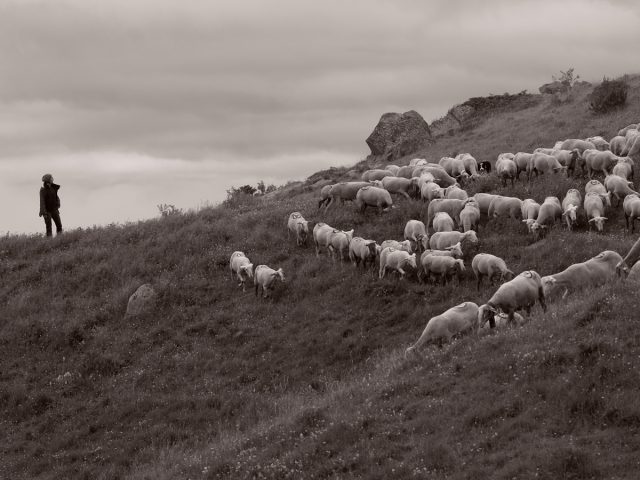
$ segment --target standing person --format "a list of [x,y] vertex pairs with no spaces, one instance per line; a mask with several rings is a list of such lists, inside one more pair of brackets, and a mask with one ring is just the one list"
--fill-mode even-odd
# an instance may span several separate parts
[[57,234],[62,233],[62,225],[59,213],[60,204],[60,200],[58,196],[58,192],[60,185],[54,184],[52,175],[48,173],[42,176],[43,185],[40,190],[40,209],[39,216],[44,217],[46,228],[46,234],[48,237],[52,236],[52,219],[56,226]]

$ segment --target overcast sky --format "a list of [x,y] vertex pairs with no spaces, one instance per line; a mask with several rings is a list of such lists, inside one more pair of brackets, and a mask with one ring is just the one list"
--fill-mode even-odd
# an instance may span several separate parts
[[65,228],[123,222],[158,216],[157,203],[168,203],[187,209],[221,201],[230,186],[299,180],[329,166],[352,165],[370,153],[364,141],[384,112],[415,109],[429,122],[471,96],[536,89],[554,74],[573,66],[583,79],[594,80],[638,71],[640,37],[640,1],[466,1],[280,0],[230,1],[100,0],[0,0],[0,200],[3,204],[0,232],[42,232],[45,226],[37,215],[40,177],[48,171],[61,186],[61,214]]

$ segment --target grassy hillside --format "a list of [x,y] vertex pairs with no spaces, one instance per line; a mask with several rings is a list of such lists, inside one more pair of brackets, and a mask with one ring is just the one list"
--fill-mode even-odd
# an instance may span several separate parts
[[[35,236],[10,236],[0,239],[0,478],[168,479],[173,478],[476,478],[635,479],[640,468],[640,403],[637,392],[640,381],[640,302],[636,285],[616,284],[551,302],[547,313],[534,309],[531,322],[522,327],[458,340],[440,350],[431,348],[422,362],[405,362],[403,350],[417,339],[429,318],[462,301],[485,302],[497,287],[486,286],[477,293],[471,274],[461,285],[425,286],[413,279],[377,278],[376,272],[332,262],[287,238],[286,217],[292,211],[375,240],[400,237],[408,218],[426,218],[427,205],[402,199],[388,214],[358,213],[350,206],[324,213],[317,210],[318,191],[296,186],[263,198],[239,196],[223,206],[129,225],[73,231],[51,240]],[[628,108],[600,118],[587,112],[586,91],[577,92],[570,104],[554,105],[550,98],[519,112],[495,114],[462,135],[444,138],[417,155],[435,159],[447,153],[470,151],[480,160],[494,160],[498,153],[552,145],[557,139],[614,134],[620,127],[640,119],[640,78],[632,77]],[[622,211],[611,209],[605,235],[587,232],[586,224],[571,234],[558,227],[544,241],[533,243],[520,222],[490,221],[480,228],[481,251],[500,255],[516,273],[529,268],[547,276],[610,248],[624,255],[637,237],[625,233]],[[284,269],[287,282],[276,289],[273,300],[265,301],[239,289],[227,266],[234,250],[243,250],[255,263]],[[491,176],[468,188],[539,200],[584,185],[584,179],[542,178],[530,186],[503,187]],[[127,299],[140,284],[151,282],[160,293],[155,311],[140,317],[125,317]],[[338,180],[343,171],[335,169],[313,177]]]

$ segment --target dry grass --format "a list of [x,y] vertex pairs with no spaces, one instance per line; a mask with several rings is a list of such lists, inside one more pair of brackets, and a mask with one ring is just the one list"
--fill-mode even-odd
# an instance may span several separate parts
[[[50,241],[33,235],[0,238],[0,349],[0,478],[154,478],[521,478],[634,478],[638,468],[640,405],[637,394],[640,353],[637,286],[612,284],[553,303],[545,314],[536,309],[525,327],[459,339],[440,350],[431,348],[422,362],[404,362],[403,349],[416,340],[429,318],[462,301],[484,302],[497,287],[485,285],[478,293],[470,274],[460,285],[424,286],[413,280],[377,279],[375,273],[332,261],[286,239],[286,218],[291,211],[300,210],[307,219],[356,230],[357,235],[380,240],[400,237],[406,219],[426,217],[426,205],[401,199],[390,213],[360,215],[351,205],[325,213],[317,210],[317,193],[298,185],[268,198],[241,197],[226,205],[136,224],[73,231]],[[521,111],[496,115],[460,137],[443,139],[426,153],[435,159],[441,152],[470,151],[480,159],[494,159],[498,152],[526,150],[566,137],[606,134],[637,119],[639,81],[632,77],[628,109],[606,118],[589,116],[581,95],[565,106],[544,103]],[[500,255],[515,272],[531,268],[546,276],[609,248],[624,254],[635,239],[625,234],[621,211],[610,211],[606,234],[589,233],[584,225],[571,235],[558,225],[544,241],[533,243],[519,222],[485,221],[480,228],[481,251]],[[283,268],[288,281],[276,289],[273,300],[264,301],[240,290],[227,270],[232,251],[243,250],[255,262]],[[492,177],[473,185],[472,191],[492,191],[540,200],[584,181],[553,176],[503,189]],[[158,305],[150,315],[124,319],[127,298],[141,283],[152,282],[159,291]]]

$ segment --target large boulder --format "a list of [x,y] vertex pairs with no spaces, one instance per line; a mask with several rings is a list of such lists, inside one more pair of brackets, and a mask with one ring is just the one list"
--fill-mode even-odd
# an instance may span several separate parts
[[155,290],[151,284],[143,284],[130,296],[127,307],[126,316],[136,316],[151,311],[155,305],[157,295]]
[[385,160],[391,161],[412,153],[432,143],[433,139],[428,125],[421,115],[412,110],[402,114],[396,113],[385,113],[380,120],[366,141],[371,151],[371,156],[381,157]]

